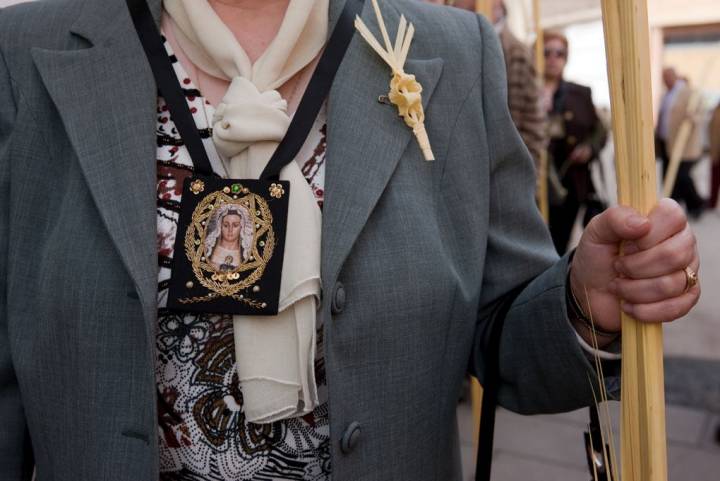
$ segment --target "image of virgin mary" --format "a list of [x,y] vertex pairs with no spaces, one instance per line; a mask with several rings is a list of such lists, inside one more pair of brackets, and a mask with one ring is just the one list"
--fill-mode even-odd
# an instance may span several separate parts
[[253,224],[250,214],[245,207],[235,204],[226,204],[217,209],[209,221],[205,239],[205,254],[217,271],[225,272],[237,269],[242,263],[247,262],[251,256],[254,236]]

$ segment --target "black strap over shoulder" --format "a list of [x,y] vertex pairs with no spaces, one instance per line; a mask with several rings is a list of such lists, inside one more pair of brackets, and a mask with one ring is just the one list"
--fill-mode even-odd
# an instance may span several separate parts
[[475,476],[475,481],[490,481],[491,474],[495,421],[500,380],[499,357],[500,343],[505,319],[514,301],[528,284],[523,284],[507,294],[496,309],[492,318],[492,323],[488,340],[488,349],[485,357],[486,361],[482,403]]
[[158,89],[162,95],[170,110],[173,121],[189,152],[196,172],[208,176],[214,176],[213,171],[204,146],[198,133],[197,128],[187,104],[186,98],[178,80],[164,45],[163,39],[150,10],[146,0],[126,0],[128,8],[140,40],[144,49],[157,84]]
[[325,99],[328,95],[337,72],[346,52],[354,33],[354,17],[360,13],[364,4],[364,0],[347,0],[345,7],[330,37],[325,51],[320,59],[285,137],[278,147],[260,177],[266,179],[276,178],[283,167],[298,154],[304,143]]
[[[286,134],[262,173],[261,178],[266,180],[277,179],[282,168],[292,162],[302,147],[326,98],[355,31],[353,24],[354,17],[359,14],[364,4],[364,0],[347,0],[344,8],[321,57]],[[189,109],[184,95],[164,46],[162,37],[148,6],[145,0],[126,0],[134,24],[154,74],[158,88],[168,105],[174,122],[191,156],[196,172],[209,176],[214,175],[206,152]]]

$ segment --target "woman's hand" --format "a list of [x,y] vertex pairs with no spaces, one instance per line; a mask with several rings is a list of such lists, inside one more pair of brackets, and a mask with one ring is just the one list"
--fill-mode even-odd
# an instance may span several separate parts
[[[594,218],[586,228],[572,262],[570,276],[571,288],[587,314],[591,312],[593,320],[600,329],[607,331],[619,331],[621,327],[620,308],[640,322],[669,322],[684,316],[698,301],[700,294],[700,285],[691,286],[689,276],[699,271],[699,260],[695,237],[687,222],[686,214],[677,203],[670,199],[662,199],[646,218],[629,207],[613,207]],[[624,256],[620,256],[620,244],[624,242]]]

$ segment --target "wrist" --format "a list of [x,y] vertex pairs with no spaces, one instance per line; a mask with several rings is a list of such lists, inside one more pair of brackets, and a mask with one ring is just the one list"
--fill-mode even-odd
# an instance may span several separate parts
[[570,316],[570,323],[577,334],[588,346],[602,350],[603,349],[615,341],[620,335],[620,333],[605,334],[592,329],[589,325],[578,319]]
[[[576,294],[573,285],[577,283],[573,278],[571,269],[568,275],[568,279],[566,285],[566,299],[568,318],[575,329],[588,343],[592,345],[596,344],[601,347],[610,343],[620,335],[620,331],[613,331],[604,329],[596,324],[593,319],[592,313],[587,302],[582,303]],[[587,294],[583,293],[582,298],[587,300]]]

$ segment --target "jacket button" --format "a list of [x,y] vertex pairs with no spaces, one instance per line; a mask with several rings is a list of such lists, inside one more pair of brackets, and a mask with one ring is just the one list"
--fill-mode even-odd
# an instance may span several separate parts
[[334,293],[332,298],[331,309],[332,314],[336,315],[342,313],[344,309],[346,300],[346,294],[343,284],[338,282],[335,286]]
[[342,437],[341,442],[341,450],[344,454],[348,454],[352,452],[357,445],[359,441],[361,433],[361,425],[357,422],[352,422],[345,431]]

